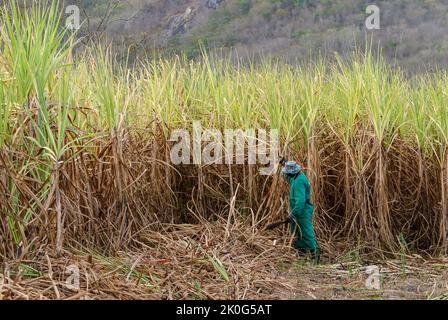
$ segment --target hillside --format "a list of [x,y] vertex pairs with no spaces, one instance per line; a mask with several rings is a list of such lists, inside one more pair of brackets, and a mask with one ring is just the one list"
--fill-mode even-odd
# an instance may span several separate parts
[[[447,21],[448,3],[444,1],[425,0],[419,1],[402,0],[382,1],[374,2],[381,9],[381,30],[367,31],[364,24],[367,16],[364,9],[372,2],[360,0],[204,0],[104,0],[98,1],[84,0],[79,2],[85,8],[92,21],[106,13],[109,3],[115,4],[107,24],[107,34],[120,44],[126,46],[132,43],[138,54],[154,52],[155,49],[164,52],[183,52],[192,58],[199,53],[199,43],[208,48],[235,48],[240,56],[255,55],[270,55],[290,60],[302,59],[317,51],[331,56],[335,52],[344,53],[352,51],[355,44],[364,44],[366,36],[372,36],[375,45],[379,45],[388,59],[396,57],[400,65],[410,70],[425,68],[430,64],[444,67],[448,65],[447,53],[448,47]],[[90,28],[95,28],[93,23]]]

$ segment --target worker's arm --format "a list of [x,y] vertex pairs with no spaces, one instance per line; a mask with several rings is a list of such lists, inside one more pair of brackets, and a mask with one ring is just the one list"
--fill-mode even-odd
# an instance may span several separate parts
[[294,207],[290,209],[292,209],[291,215],[296,218],[299,218],[304,213],[306,202],[306,189],[304,183],[301,181],[296,181],[293,186],[292,195],[294,198]]

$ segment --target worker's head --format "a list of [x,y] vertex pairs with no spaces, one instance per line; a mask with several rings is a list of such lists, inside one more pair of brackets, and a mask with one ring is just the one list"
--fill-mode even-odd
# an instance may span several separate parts
[[286,177],[286,178],[290,178],[296,176],[302,169],[300,165],[294,161],[287,161],[282,169],[282,175]]

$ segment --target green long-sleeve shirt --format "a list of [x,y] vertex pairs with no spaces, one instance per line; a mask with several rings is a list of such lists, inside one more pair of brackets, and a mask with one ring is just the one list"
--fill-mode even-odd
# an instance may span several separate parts
[[300,172],[295,178],[289,177],[290,189],[290,207],[292,215],[297,218],[302,216],[306,213],[312,213],[314,209],[314,205],[311,200],[311,191],[310,184],[307,178],[303,172]]

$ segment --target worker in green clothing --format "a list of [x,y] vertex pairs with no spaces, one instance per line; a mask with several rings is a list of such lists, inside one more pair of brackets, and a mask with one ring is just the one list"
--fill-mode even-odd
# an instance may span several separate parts
[[294,247],[302,254],[310,253],[317,264],[319,261],[319,251],[313,227],[312,220],[314,209],[314,205],[311,200],[310,193],[311,193],[310,184],[306,176],[302,171],[301,166],[294,161],[287,161],[282,169],[282,173],[290,184],[290,207],[291,213],[290,217],[291,221],[291,231],[295,236]]

